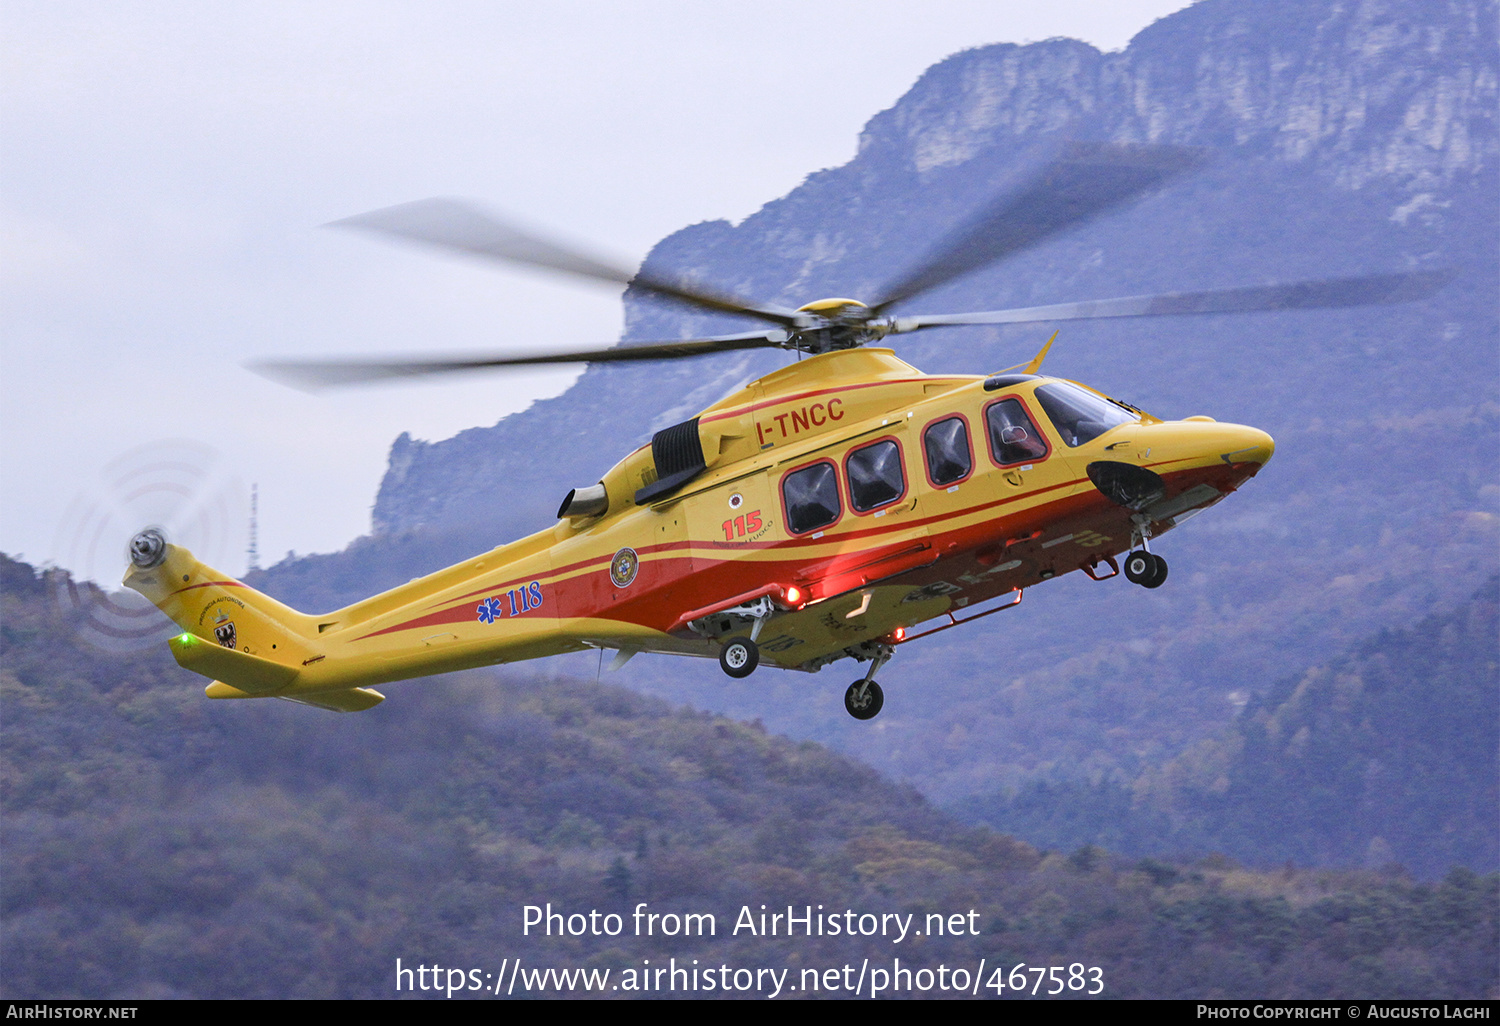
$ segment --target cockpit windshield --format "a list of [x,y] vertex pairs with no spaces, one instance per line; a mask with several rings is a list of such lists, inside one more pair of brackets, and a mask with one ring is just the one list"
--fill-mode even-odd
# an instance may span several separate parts
[[1061,435],[1067,447],[1075,447],[1090,441],[1114,427],[1137,421],[1139,417],[1125,408],[1086,390],[1065,382],[1049,382],[1034,389],[1036,398]]

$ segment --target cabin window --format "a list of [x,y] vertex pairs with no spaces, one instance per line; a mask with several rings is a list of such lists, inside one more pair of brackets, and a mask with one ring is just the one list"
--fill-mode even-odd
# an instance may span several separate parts
[[972,469],[972,452],[969,441],[967,425],[963,418],[954,416],[931,425],[924,432],[924,448],[929,478],[934,486],[943,487],[956,483],[968,477]]
[[1052,382],[1038,387],[1035,391],[1036,398],[1055,426],[1067,446],[1074,447],[1090,441],[1114,427],[1137,421],[1136,415],[1100,396],[1073,385],[1061,382]]
[[1007,398],[992,404],[985,410],[992,455],[996,463],[1002,466],[1044,459],[1048,453],[1048,446],[1018,398]]
[[783,478],[782,489],[788,529],[791,534],[801,534],[829,526],[840,518],[841,508],[836,468],[831,462],[820,462],[791,472]]
[[852,508],[857,512],[867,512],[895,501],[903,495],[906,489],[900,447],[894,440],[885,439],[850,452],[845,464]]

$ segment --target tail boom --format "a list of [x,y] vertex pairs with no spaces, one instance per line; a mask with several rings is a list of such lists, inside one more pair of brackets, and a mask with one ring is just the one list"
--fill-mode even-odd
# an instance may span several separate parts
[[[276,697],[340,711],[360,711],[383,700],[369,685],[538,657],[589,646],[562,631],[555,616],[502,617],[486,625],[475,616],[476,598],[465,597],[484,576],[480,566],[459,565],[325,616],[306,615],[200,562],[188,550],[162,542],[146,560],[134,561],[123,582],[158,606],[183,631],[168,643],[179,665],[214,680],[205,693],[215,699]],[[531,556],[524,544],[508,546],[506,556],[492,561],[488,576],[509,573]]]
[[333,676],[307,671],[327,659],[324,647],[317,642],[317,621],[198,561],[187,549],[164,543],[151,566],[135,560],[122,582],[157,605],[183,632],[169,640],[169,648],[179,665],[213,680],[206,690],[208,698],[280,697],[338,711],[357,711],[370,708],[384,699],[378,692],[329,679]]

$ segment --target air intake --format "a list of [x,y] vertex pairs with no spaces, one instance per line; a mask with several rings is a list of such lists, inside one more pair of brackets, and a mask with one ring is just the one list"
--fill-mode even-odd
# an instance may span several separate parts
[[635,497],[636,505],[644,505],[673,492],[701,473],[706,467],[699,431],[699,418],[694,419],[664,429],[654,434],[652,440],[652,454],[658,480],[637,491]]

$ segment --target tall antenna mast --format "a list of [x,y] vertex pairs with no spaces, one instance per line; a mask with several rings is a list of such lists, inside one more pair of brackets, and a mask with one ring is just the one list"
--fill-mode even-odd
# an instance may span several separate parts
[[257,536],[258,490],[258,484],[253,483],[250,504],[249,539],[247,552],[248,558],[247,572],[259,570]]

